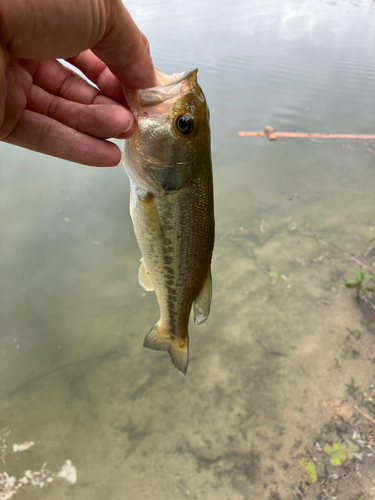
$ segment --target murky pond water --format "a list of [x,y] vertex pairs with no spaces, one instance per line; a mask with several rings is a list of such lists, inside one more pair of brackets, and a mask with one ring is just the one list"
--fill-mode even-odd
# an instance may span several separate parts
[[[368,445],[362,458],[353,458],[336,467],[336,480],[324,464],[330,459],[322,447],[334,439],[324,432],[340,418],[345,430],[336,429],[346,447],[358,419],[370,425],[375,416],[371,402],[375,371],[375,329],[371,317],[371,292],[358,302],[343,283],[354,276],[350,268],[361,268],[356,258],[375,268],[375,249],[369,246],[375,235],[375,140],[352,140],[239,138],[239,130],[261,130],[268,124],[281,131],[372,134],[375,127],[375,4],[371,1],[290,1],[286,0],[221,2],[131,2],[126,5],[150,41],[155,64],[166,72],[179,72],[198,65],[200,81],[211,108],[217,238],[213,262],[214,297],[210,318],[205,325],[191,328],[189,375],[182,377],[172,367],[167,355],[142,350],[143,337],[159,317],[155,294],[145,294],[136,281],[140,255],[128,213],[129,184],[123,168],[90,169],[1,144],[0,149],[1,258],[0,309],[0,426],[13,429],[8,442],[36,441],[34,448],[6,459],[7,472],[20,476],[25,469],[39,470],[44,461],[55,471],[69,458],[79,471],[76,485],[57,480],[46,489],[26,487],[15,498],[96,500],[153,499],[264,499],[333,498],[338,487],[342,500],[375,499],[374,460]],[[354,417],[324,410],[333,398],[350,407]],[[307,474],[303,460],[311,460],[318,472],[318,481]],[[343,485],[354,469],[358,488]],[[363,439],[373,431],[363,429]]]

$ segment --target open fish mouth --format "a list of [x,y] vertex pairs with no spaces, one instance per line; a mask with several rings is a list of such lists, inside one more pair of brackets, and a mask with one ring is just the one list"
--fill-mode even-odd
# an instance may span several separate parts
[[155,87],[134,91],[124,88],[124,93],[132,112],[135,113],[135,105],[142,107],[146,107],[155,106],[168,100],[177,98],[189,92],[197,83],[197,76],[198,69],[194,68],[188,71],[171,75],[167,75],[159,70],[155,68],[155,74],[160,85]]
[[197,75],[198,68],[194,68],[185,72],[181,73],[175,73],[171,75],[167,75],[161,71],[156,68],[154,68],[156,76],[161,85],[153,88],[162,88],[170,86],[174,84],[178,84]]

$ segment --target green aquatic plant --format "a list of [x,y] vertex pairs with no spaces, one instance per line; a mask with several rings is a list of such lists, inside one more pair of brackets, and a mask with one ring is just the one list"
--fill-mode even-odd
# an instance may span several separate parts
[[355,268],[350,268],[355,274],[355,278],[349,280],[345,282],[345,287],[353,289],[354,287],[357,291],[357,299],[359,299],[361,291],[368,292],[374,292],[375,288],[370,287],[368,281],[372,279],[375,279],[375,275],[369,274],[365,271],[360,270]]
[[331,457],[330,462],[334,465],[340,465],[346,461],[347,459],[346,447],[342,444],[337,442],[338,443],[333,443],[332,446],[328,445],[328,444],[324,446],[324,452],[330,456]]
[[326,444],[323,449],[325,453],[330,456],[330,460],[331,464],[336,465],[342,465],[345,461],[353,458],[360,451],[360,447],[350,441],[346,443],[335,442],[331,445]]
[[303,457],[298,462],[303,471],[308,475],[311,481],[311,483],[316,483],[317,481],[317,473],[315,465],[312,460],[306,459],[308,458]]

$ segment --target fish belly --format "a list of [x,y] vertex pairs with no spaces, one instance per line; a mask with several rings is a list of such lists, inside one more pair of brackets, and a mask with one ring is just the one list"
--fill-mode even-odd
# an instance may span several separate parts
[[145,347],[158,350],[168,350],[174,364],[179,371],[186,373],[188,358],[188,323],[191,309],[209,276],[209,286],[211,282],[210,267],[214,237],[213,205],[212,194],[205,184],[204,179],[197,178],[194,182],[182,189],[159,196],[155,196],[131,182],[131,210],[135,232],[145,265],[155,290],[160,310],[160,320],[151,330],[145,340]]

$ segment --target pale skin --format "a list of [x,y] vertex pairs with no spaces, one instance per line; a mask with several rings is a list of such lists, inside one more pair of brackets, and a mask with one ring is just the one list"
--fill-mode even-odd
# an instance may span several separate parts
[[[130,137],[134,129],[133,117],[127,108],[122,89],[122,84],[132,89],[153,87],[157,84],[146,37],[141,33],[120,0],[0,0],[0,140],[8,143],[82,164],[96,166],[115,166],[121,161],[121,153],[118,147],[105,139]],[[71,70],[61,64],[57,59],[64,59],[83,72],[99,89],[95,88]]]

